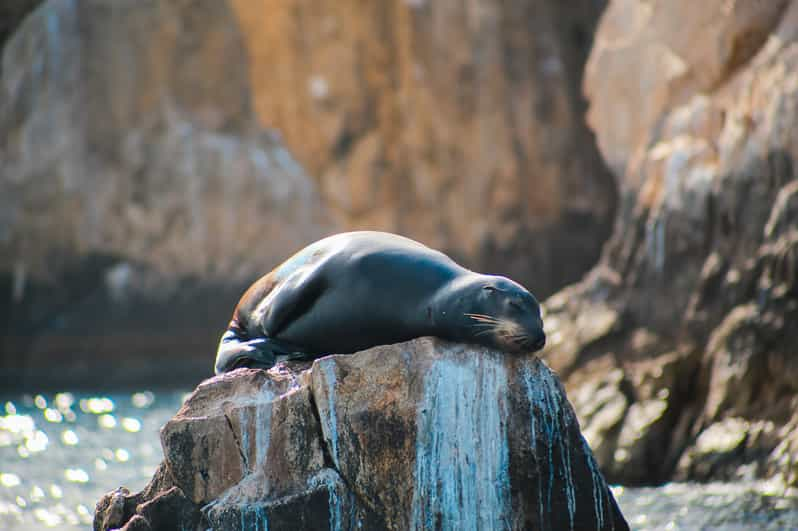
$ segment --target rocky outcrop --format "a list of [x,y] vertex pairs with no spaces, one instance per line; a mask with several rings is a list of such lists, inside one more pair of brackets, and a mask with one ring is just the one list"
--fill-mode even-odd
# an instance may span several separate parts
[[616,228],[598,266],[582,281],[547,301],[548,361],[564,375],[586,434],[604,470],[612,481],[655,482],[670,478],[721,479],[779,476],[794,486],[798,480],[795,441],[798,369],[795,352],[798,341],[798,216],[795,160],[798,155],[798,2],[702,2],[612,1],[600,24],[587,69],[585,89],[590,101],[589,121],[596,132],[601,149],[619,178],[622,197]]
[[534,356],[519,357],[424,337],[407,343],[371,349],[351,356],[330,356],[305,365],[279,365],[269,371],[242,369],[202,382],[160,434],[165,460],[148,487],[136,495],[121,489],[108,494],[98,503],[94,529],[159,529],[180,513],[182,529],[502,529],[628,529],[584,439],[558,379]]

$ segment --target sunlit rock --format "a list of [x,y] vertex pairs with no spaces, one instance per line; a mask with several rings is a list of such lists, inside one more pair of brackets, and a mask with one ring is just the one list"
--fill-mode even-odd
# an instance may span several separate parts
[[497,269],[520,281],[535,293],[546,293],[579,276],[594,262],[611,224],[615,190],[584,123],[584,104],[578,87],[593,32],[605,2],[583,1],[566,8],[558,0],[485,1],[471,7],[445,2],[390,0],[364,5],[351,0],[233,0],[229,3],[238,20],[249,60],[249,75],[254,111],[261,123],[280,130],[287,147],[319,181],[323,200],[342,227],[400,231],[433,247],[447,250],[475,269]]
[[515,357],[485,349],[424,338],[405,343],[375,348],[354,355],[325,357],[311,364],[280,365],[269,371],[241,369],[204,381],[160,433],[166,459],[151,484],[139,495],[116,491],[99,501],[94,529],[105,529],[104,524],[139,526],[143,517],[153,528],[159,524],[156,510],[148,516],[140,507],[166,492],[192,510],[186,512],[189,523],[201,522],[211,528],[284,529],[453,529],[628,529],[584,439],[557,377],[536,356]]

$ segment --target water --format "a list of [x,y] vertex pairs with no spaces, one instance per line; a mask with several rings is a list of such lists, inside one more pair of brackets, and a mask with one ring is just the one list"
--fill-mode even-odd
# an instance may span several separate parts
[[[69,530],[90,528],[95,501],[106,492],[124,484],[133,491],[141,489],[150,478],[162,457],[157,431],[179,408],[185,393],[181,391],[153,393],[143,391],[135,393],[98,395],[74,393],[0,396],[0,529],[17,531],[49,528]],[[636,530],[720,530],[725,531],[798,529],[798,498],[781,495],[779,489],[768,483],[745,482],[734,484],[671,484],[655,488],[614,488],[614,492],[631,527]]]
[[613,491],[631,528],[637,531],[704,530],[741,531],[766,530],[798,530],[798,498],[794,496],[783,496],[783,487],[766,482],[750,482],[702,484],[674,483],[654,488],[632,488],[614,487]]
[[48,528],[69,530],[90,528],[95,504],[104,492],[123,485],[134,491],[141,489],[151,477],[162,457],[158,434],[159,429],[180,407],[185,392],[158,392],[141,391],[136,393],[97,395],[75,393],[5,396],[0,396],[0,530],[30,530]]

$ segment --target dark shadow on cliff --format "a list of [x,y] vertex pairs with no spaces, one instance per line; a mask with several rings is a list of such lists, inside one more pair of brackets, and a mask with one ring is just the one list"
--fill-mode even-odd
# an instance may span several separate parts
[[88,256],[64,270],[63,276],[51,283],[28,284],[20,294],[19,281],[8,274],[0,276],[0,369],[1,388],[37,391],[47,389],[95,389],[129,387],[148,388],[191,385],[213,374],[213,361],[219,337],[229,321],[232,309],[245,286],[215,285],[196,278],[183,278],[162,295],[126,293],[123,287],[115,284],[114,275],[136,266],[115,257],[97,254]]

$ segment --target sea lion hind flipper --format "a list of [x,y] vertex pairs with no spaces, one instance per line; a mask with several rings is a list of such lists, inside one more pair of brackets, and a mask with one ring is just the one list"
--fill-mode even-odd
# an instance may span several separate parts
[[223,337],[218,348],[215,366],[215,373],[219,374],[233,370],[241,367],[262,368],[268,369],[275,364],[277,355],[269,338],[257,338],[249,340],[243,340],[228,332]]
[[268,337],[260,337],[249,340],[244,340],[238,337],[233,332],[229,331],[222,338],[217,354],[215,369],[215,373],[219,374],[243,367],[268,369],[274,366],[278,361],[291,360],[302,360],[311,359],[310,355],[296,346]]

